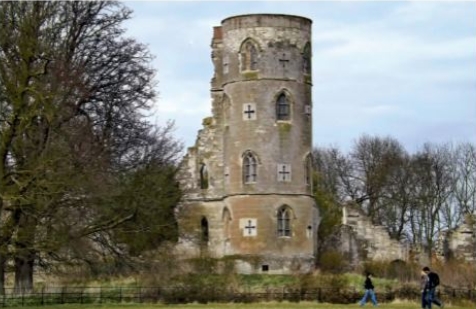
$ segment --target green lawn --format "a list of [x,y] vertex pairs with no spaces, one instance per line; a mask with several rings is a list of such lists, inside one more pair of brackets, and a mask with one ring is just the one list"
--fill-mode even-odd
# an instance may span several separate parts
[[[87,309],[91,308],[102,309],[236,309],[319,309],[340,309],[361,308],[356,304],[343,305],[333,304],[324,304],[313,302],[302,302],[298,303],[282,302],[263,302],[261,303],[253,303],[247,304],[237,303],[219,304],[215,303],[203,304],[188,304],[174,305],[152,304],[89,304],[83,305],[77,304],[59,305],[32,307],[34,306],[22,307],[26,309]],[[384,303],[379,305],[380,308],[391,309],[420,309],[420,304],[408,302],[395,302],[391,303]],[[447,304],[445,308],[452,309],[467,309],[471,307],[454,306],[456,305]],[[364,308],[373,308],[371,304],[367,304]],[[434,309],[438,309],[440,308],[435,306]]]

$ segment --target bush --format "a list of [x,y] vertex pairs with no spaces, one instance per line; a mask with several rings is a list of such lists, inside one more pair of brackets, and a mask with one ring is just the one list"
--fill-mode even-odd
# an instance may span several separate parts
[[341,253],[335,250],[331,250],[324,252],[320,255],[318,263],[321,271],[334,274],[342,273],[347,269],[348,265],[347,261]]
[[361,270],[363,274],[370,272],[376,277],[397,280],[400,282],[411,282],[419,280],[421,266],[411,263],[407,263],[400,260],[395,261],[368,261],[363,264]]

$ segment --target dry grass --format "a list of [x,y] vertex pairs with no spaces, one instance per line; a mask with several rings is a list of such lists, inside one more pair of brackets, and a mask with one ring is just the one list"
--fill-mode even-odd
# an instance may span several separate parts
[[[292,303],[288,302],[262,302],[258,303],[251,303],[247,304],[239,303],[232,303],[220,304],[216,303],[202,304],[186,304],[174,305],[152,304],[91,304],[83,305],[77,304],[61,305],[34,307],[23,307],[30,309],[91,309],[95,308],[100,309],[341,309],[362,308],[357,304],[342,305],[336,304],[330,304],[311,302]],[[380,304],[378,308],[393,309],[416,309],[420,308],[420,305],[414,302],[402,301],[395,301],[391,303]],[[447,304],[445,308],[452,309],[466,309],[471,307],[454,306],[456,305]],[[371,308],[372,304],[367,304],[365,308]]]

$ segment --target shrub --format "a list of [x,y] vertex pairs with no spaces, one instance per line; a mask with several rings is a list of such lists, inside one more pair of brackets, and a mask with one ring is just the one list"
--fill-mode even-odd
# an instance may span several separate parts
[[319,260],[319,264],[321,271],[334,274],[341,273],[348,267],[348,262],[341,253],[335,250],[331,250],[324,252],[320,255]]

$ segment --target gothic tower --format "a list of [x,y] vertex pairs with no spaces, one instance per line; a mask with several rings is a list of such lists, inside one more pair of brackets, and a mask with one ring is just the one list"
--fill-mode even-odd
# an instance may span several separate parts
[[214,257],[234,256],[238,272],[257,272],[284,273],[299,270],[304,271],[312,268],[316,248],[318,213],[312,194],[311,157],[312,144],[311,55],[311,20],[298,16],[267,14],[254,14],[225,18],[219,27],[215,27],[211,46],[214,75],[211,82],[212,116],[204,120],[194,147],[189,148],[181,167],[180,180],[186,195],[178,210],[178,215],[181,238],[180,248],[191,254],[204,254]]

